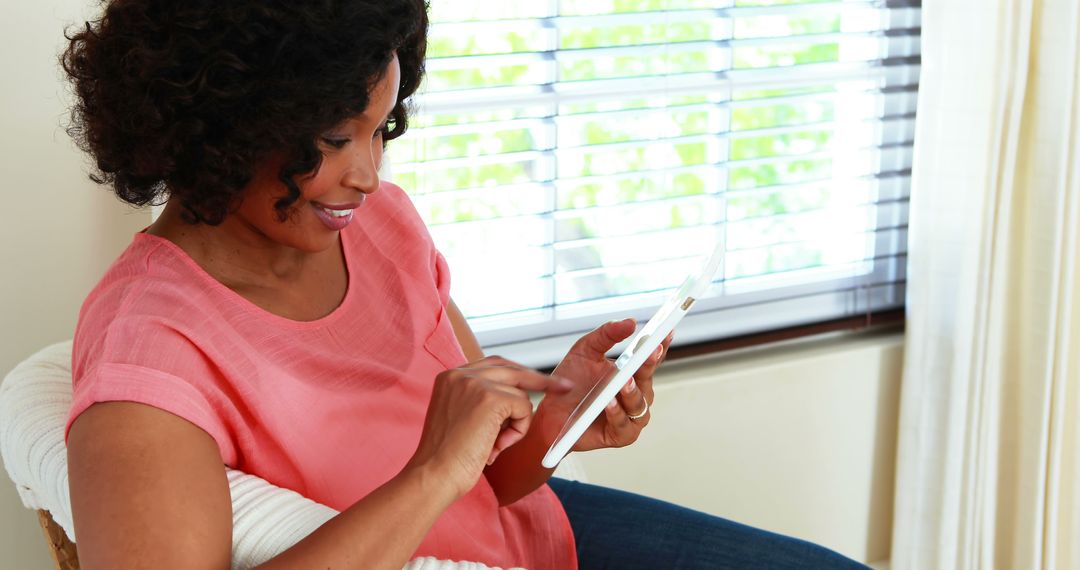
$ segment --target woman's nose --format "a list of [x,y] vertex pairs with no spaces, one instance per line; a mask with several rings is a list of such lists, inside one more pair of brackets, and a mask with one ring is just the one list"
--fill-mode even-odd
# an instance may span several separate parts
[[378,189],[380,182],[377,157],[365,155],[364,153],[358,153],[347,167],[343,174],[342,181],[343,185],[350,187],[366,194],[370,194]]

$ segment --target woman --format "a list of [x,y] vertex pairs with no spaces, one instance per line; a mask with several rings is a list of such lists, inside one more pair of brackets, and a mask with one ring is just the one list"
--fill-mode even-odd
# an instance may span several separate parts
[[[427,20],[422,0],[326,0],[321,2],[113,0],[100,18],[72,35],[63,62],[78,95],[70,131],[96,162],[95,180],[111,185],[120,198],[138,206],[168,198],[161,217],[136,237],[85,301],[74,341],[74,401],[68,425],[70,486],[83,568],[196,568],[228,566],[232,515],[223,464],[247,471],[342,512],[266,567],[395,568],[415,556],[478,561],[489,565],[558,568],[603,565],[843,565],[851,562],[821,548],[627,494],[549,479],[539,460],[591,380],[610,366],[603,353],[634,330],[632,321],[609,322],[581,339],[551,377],[482,353],[462,314],[449,298],[449,271],[405,194],[377,176],[384,146],[407,128],[406,102],[422,77]],[[631,444],[648,423],[653,377],[669,338],[574,448],[580,451]],[[535,413],[526,394],[529,389],[547,393]]]

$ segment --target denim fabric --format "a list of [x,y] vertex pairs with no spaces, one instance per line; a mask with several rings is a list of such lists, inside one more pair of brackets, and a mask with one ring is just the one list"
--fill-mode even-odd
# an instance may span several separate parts
[[563,504],[574,532],[580,568],[586,570],[607,568],[630,569],[867,569],[867,567],[823,547],[801,540],[772,533],[647,497],[583,483],[553,478],[548,482]]

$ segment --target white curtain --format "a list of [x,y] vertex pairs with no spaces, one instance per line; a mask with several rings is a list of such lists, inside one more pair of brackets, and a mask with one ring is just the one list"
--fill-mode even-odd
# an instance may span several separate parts
[[894,569],[1080,569],[1080,275],[1080,13],[1080,0],[929,0],[923,4],[923,71],[919,98],[911,212],[907,355],[901,405],[892,565]]

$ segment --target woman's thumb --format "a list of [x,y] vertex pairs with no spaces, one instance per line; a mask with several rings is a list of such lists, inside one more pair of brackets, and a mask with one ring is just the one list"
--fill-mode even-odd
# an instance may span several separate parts
[[605,323],[581,339],[585,344],[585,348],[602,354],[607,352],[616,344],[627,338],[633,333],[636,328],[636,321],[632,318],[612,321]]

